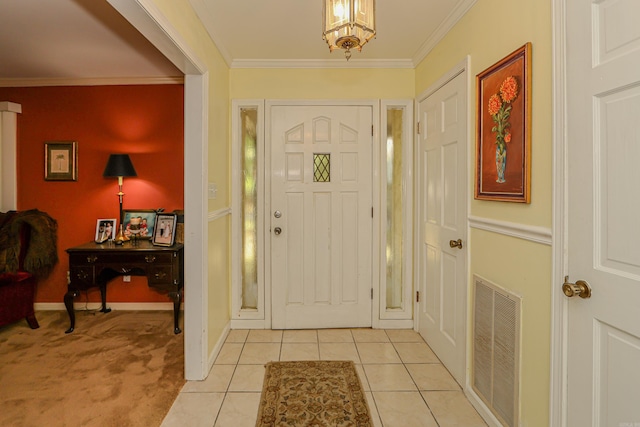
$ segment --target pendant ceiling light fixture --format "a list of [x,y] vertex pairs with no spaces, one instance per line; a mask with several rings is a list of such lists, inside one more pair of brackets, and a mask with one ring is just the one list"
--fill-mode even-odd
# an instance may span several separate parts
[[351,49],[354,48],[361,52],[363,46],[376,35],[375,26],[375,0],[323,0],[323,38],[329,46],[330,51],[337,49],[345,49],[345,56],[348,61],[351,56]]

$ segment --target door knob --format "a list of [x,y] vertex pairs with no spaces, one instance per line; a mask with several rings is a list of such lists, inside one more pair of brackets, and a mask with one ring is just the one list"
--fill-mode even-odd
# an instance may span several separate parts
[[591,290],[590,286],[586,281],[580,280],[576,281],[576,283],[569,283],[569,277],[565,275],[565,281],[562,287],[563,293],[568,297],[580,296],[581,298],[586,299],[591,297]]
[[450,242],[449,243],[451,248],[455,248],[462,249],[463,246],[461,238],[456,240],[450,240]]
[[278,210],[277,209],[274,213],[274,217],[276,218],[280,218],[282,215],[282,213]]
[[279,227],[275,227],[274,230],[274,232],[276,235],[280,235],[282,231],[283,230]]

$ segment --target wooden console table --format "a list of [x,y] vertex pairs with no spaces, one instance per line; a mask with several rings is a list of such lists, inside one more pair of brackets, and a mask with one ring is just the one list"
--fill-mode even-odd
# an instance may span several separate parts
[[180,333],[179,322],[180,305],[182,298],[184,274],[184,244],[177,243],[170,247],[155,246],[148,240],[138,240],[137,245],[127,242],[123,245],[116,245],[112,243],[99,244],[92,242],[67,249],[69,256],[70,280],[67,292],[64,297],[64,302],[70,318],[70,327],[65,333],[72,333],[75,327],[75,316],[73,304],[74,298],[78,296],[80,291],[95,287],[100,287],[102,307],[101,312],[107,313],[112,310],[106,307],[106,287],[108,282],[116,277],[125,275],[146,276],[148,280],[148,286],[161,291],[166,291],[174,304],[174,334]]

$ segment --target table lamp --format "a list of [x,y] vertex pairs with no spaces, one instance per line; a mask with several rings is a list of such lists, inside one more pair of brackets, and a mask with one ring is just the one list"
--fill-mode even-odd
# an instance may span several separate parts
[[126,239],[123,232],[123,223],[124,219],[123,212],[123,177],[136,177],[137,174],[128,154],[111,154],[109,158],[103,174],[104,177],[118,177],[119,193],[118,191],[119,200],[120,224],[118,234],[115,240],[115,244],[122,244]]

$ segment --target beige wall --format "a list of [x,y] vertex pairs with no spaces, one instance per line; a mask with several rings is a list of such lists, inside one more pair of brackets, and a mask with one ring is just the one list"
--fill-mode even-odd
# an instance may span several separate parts
[[414,80],[415,72],[411,69],[232,69],[230,73],[230,94],[232,99],[262,98],[267,99],[360,99],[399,98],[412,99],[414,95]]
[[[229,99],[263,98],[268,99],[343,99],[414,98],[469,54],[471,58],[470,76],[474,76],[527,42],[532,42],[533,81],[532,90],[532,201],[530,205],[470,200],[471,214],[475,216],[545,228],[551,228],[552,208],[552,185],[551,18],[550,3],[537,0],[483,0],[478,2],[416,69],[228,69],[186,0],[153,0],[210,69],[209,122],[209,179],[218,184],[218,199],[208,206],[213,211],[229,205]],[[475,273],[523,296],[522,401],[522,425],[547,425],[549,412],[549,381],[551,246],[475,229],[469,235],[470,275]],[[209,338],[210,346],[218,340],[229,317],[229,220],[223,219],[209,224]],[[469,141],[469,154],[474,155],[475,143],[472,137]],[[473,173],[470,173],[469,189],[473,188]],[[475,128],[472,105],[471,128]]]
[[[538,0],[483,0],[478,2],[422,62],[416,69],[416,94],[420,94],[445,73],[470,54],[471,64],[472,103],[475,102],[475,76],[482,71],[527,42],[532,42],[532,193],[530,205],[500,202],[477,201],[470,195],[471,215],[491,219],[550,229],[552,221],[552,168],[551,3]],[[522,338],[521,418],[522,425],[541,426],[548,424],[549,407],[551,279],[552,252],[550,246],[490,232],[472,229],[469,238],[470,275],[477,274],[523,297]],[[471,158],[475,158],[475,134],[468,145]],[[471,118],[471,129],[475,129],[475,104],[470,106]],[[474,171],[471,171],[469,185],[472,194]]]
[[[208,130],[209,134],[208,157],[209,182],[216,183],[218,190],[216,200],[209,200],[208,211],[213,212],[230,206],[229,133],[229,69],[187,0],[152,0],[185,40],[192,50],[205,65],[208,71]],[[208,347],[207,355],[211,353],[221,336],[230,319],[230,261],[228,255],[230,251],[230,221],[228,217],[209,222],[207,233],[209,253],[208,266]]]

